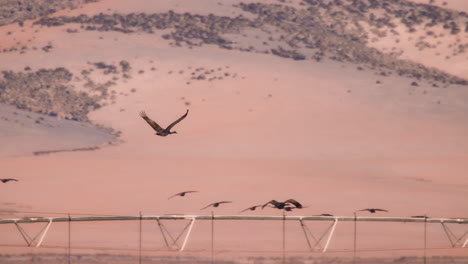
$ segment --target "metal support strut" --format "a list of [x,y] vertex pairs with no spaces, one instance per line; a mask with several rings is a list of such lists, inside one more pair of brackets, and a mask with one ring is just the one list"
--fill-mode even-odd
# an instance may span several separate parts
[[[310,251],[312,251],[316,248],[317,248],[321,249],[322,253],[326,252],[328,248],[335,230],[338,220],[336,219],[330,224],[322,235],[317,239],[312,233],[309,229],[304,223],[302,219],[300,219],[300,223],[304,233],[307,243],[309,247]],[[327,233],[329,234],[324,246],[322,248],[321,244],[322,239],[323,240]],[[312,247],[309,237],[311,237],[315,242],[315,243]]]
[[463,238],[468,234],[468,230],[460,236],[457,239],[457,235],[450,229],[448,225],[447,225],[443,222],[441,222],[441,224],[450,242],[452,247],[454,248],[458,246],[462,247],[463,248],[467,246],[468,242],[468,238],[466,239],[464,243],[462,243]]
[[[27,243],[28,247],[35,245],[36,249],[38,246],[39,248],[42,243],[52,223],[52,219],[49,219],[48,223],[38,232],[34,238],[31,238],[27,232],[17,223],[15,223],[15,225],[19,231],[26,243]],[[39,238],[38,242],[35,241]]]
[[[193,226],[195,222],[195,218],[191,218],[189,224],[188,222],[176,238],[173,237],[169,231],[163,224],[160,220],[161,219],[156,219],[157,222],[162,235],[167,248],[171,249],[175,249],[181,251],[183,251],[188,241],[188,239],[191,233]],[[182,244],[183,245],[179,247],[178,243],[177,243],[184,233],[187,230],[184,240]],[[172,241],[169,244],[168,238]]]

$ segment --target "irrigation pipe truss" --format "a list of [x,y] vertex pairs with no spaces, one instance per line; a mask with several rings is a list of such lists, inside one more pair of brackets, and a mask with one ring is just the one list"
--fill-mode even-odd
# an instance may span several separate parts
[[150,215],[146,216],[142,215],[143,216],[97,216],[75,217],[28,217],[17,219],[0,219],[0,224],[29,223],[44,222],[97,221],[105,221],[146,220],[214,220],[266,220],[307,221],[356,221],[379,222],[406,222],[447,223],[468,224],[468,218],[425,218],[424,216],[418,217],[380,217],[328,216],[274,216],[240,215]]
[[[336,227],[339,221],[390,222],[408,222],[430,224],[441,224],[450,242],[452,247],[460,247],[465,248],[468,244],[468,238],[464,239],[468,234],[468,230],[460,236],[456,236],[452,231],[447,224],[468,224],[468,218],[429,218],[424,216],[412,217],[372,217],[350,216],[267,216],[241,215],[215,215],[166,215],[110,216],[50,217],[29,217],[17,219],[0,219],[0,224],[14,224],[26,242],[28,246],[32,246],[39,247],[53,222],[80,222],[103,221],[136,221],[151,220],[157,221],[167,247],[172,248],[176,247],[177,250],[183,251],[186,245],[195,221],[204,220],[209,220],[214,222],[216,220],[266,220],[297,221],[300,223],[307,241],[310,251],[318,247],[323,253],[327,250]],[[168,231],[160,220],[189,220],[189,222],[183,229],[178,236],[174,238]],[[312,235],[304,221],[327,221],[332,222],[326,229],[322,236],[318,239]],[[36,236],[32,238],[20,225],[27,223],[42,223],[47,223]],[[184,232],[186,237],[180,247],[177,243]],[[321,245],[323,239],[326,244]],[[327,238],[324,237],[328,234]]]

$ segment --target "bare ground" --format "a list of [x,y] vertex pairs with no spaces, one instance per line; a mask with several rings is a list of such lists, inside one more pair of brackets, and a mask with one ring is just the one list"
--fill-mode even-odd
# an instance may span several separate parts
[[[127,264],[140,263],[163,264],[180,263],[203,264],[213,263],[212,258],[180,255],[176,257],[172,256],[162,256],[154,257],[142,256],[141,258],[137,256],[121,256],[103,254],[89,255],[76,255],[34,254],[27,254],[23,255],[0,255],[0,261],[5,264],[24,264],[28,263],[47,264],[78,263],[76,264],[98,264],[102,263],[113,264]],[[354,259],[350,258],[305,257],[287,257],[284,259],[281,257],[248,257],[246,258],[242,257],[235,260],[223,260],[223,256],[214,258],[214,263],[227,264],[333,264],[337,263],[342,264],[404,264],[420,263],[441,264],[462,264],[467,263],[468,257],[461,257],[439,256],[423,258],[424,257],[409,257],[387,258],[358,258]]]

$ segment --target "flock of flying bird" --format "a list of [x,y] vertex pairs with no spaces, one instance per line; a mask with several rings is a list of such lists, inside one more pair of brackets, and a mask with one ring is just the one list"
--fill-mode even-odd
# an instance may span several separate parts
[[[305,208],[301,203],[294,199],[288,199],[287,201],[281,202],[275,200],[271,200],[266,203],[249,207],[239,212],[240,213],[247,211],[254,211],[258,208],[264,209],[265,207],[269,207],[281,210],[290,211],[294,209],[300,209]],[[212,203],[200,209],[201,210],[205,209],[209,207],[218,207],[222,204],[232,203],[232,201],[222,201],[218,202]],[[376,208],[368,208],[356,211],[356,212],[363,211],[367,211],[371,213],[382,212],[388,212],[387,210]],[[168,199],[178,196],[183,197],[190,193],[194,193],[199,191],[186,191],[171,195]],[[328,214],[322,214],[318,216],[332,216],[334,215]]]
[[[241,211],[242,212],[250,210],[253,211],[260,207],[263,209],[268,206],[278,209],[283,209],[287,211],[291,211],[294,209],[300,209],[304,208],[301,203],[293,199],[289,199],[283,202],[279,202],[275,200],[272,200],[264,204],[252,206]],[[212,203],[200,209],[201,210],[205,209],[209,207],[218,207],[222,204],[228,203],[232,203],[232,201],[222,201],[218,202]],[[199,191],[185,191],[173,195],[168,198],[169,199],[174,198],[172,197],[180,196],[182,197],[189,193],[194,193]]]
[[[287,211],[291,211],[294,209],[301,209],[305,207],[301,203],[294,199],[288,199],[287,201],[281,202],[275,200],[271,200],[264,204],[257,205],[251,206],[239,212],[241,213],[247,211],[254,211],[258,208],[264,209],[265,207],[269,207]],[[232,201],[221,201],[219,202],[215,202],[208,205],[200,209],[201,210],[205,209],[209,207],[219,207],[221,204],[232,203]],[[168,199],[178,196],[183,197],[190,193],[194,193],[199,191],[186,191],[171,195]],[[375,208],[369,208],[365,209],[359,210],[355,212],[362,211],[369,211],[370,213],[374,213],[380,211],[384,212],[388,212],[387,210]],[[17,179],[11,178],[0,179],[1,183],[7,183],[11,181],[18,181]],[[330,214],[322,214],[319,216],[333,216]]]
[[[259,208],[263,209],[266,207],[270,207],[275,208],[280,210],[291,211],[294,209],[300,209],[304,208],[303,205],[294,199],[288,199],[287,201],[281,202],[275,200],[271,200],[265,204],[255,205],[247,208],[241,211],[240,213],[247,211],[253,211]],[[176,131],[171,131],[172,128],[181,121],[188,115],[189,110],[187,109],[186,113],[165,128],[163,128],[157,123],[153,120],[148,117],[144,111],[140,111],[140,116],[156,131],[156,135],[161,136],[166,136],[172,134],[176,134]],[[209,207],[219,207],[221,204],[232,203],[232,201],[222,201],[218,202],[212,203],[200,209],[201,210],[205,209]],[[370,213],[383,212],[388,212],[387,210],[375,208],[368,208],[356,211],[369,211]],[[183,197],[187,194],[196,192],[198,191],[185,191],[173,195],[167,199],[170,199],[177,196]],[[18,181],[17,179],[11,178],[0,179],[1,183],[7,183],[11,181]],[[321,216],[333,216],[330,214],[321,214]]]
[[[279,202],[275,200],[272,200],[264,204],[252,206],[241,211],[241,213],[247,211],[253,211],[259,208],[263,209],[268,206],[274,208],[287,211],[291,211],[294,209],[300,209],[304,208],[301,203],[293,199],[289,199],[283,202]],[[186,113],[165,128],[163,128],[157,123],[146,115],[145,111],[140,111],[140,116],[156,131],[156,135],[161,136],[166,136],[172,134],[176,134],[176,131],[171,131],[172,128],[181,121],[187,117],[189,110],[187,109]],[[220,201],[208,205],[200,209],[201,210],[205,209],[209,207],[219,207],[221,204],[232,203],[232,201]],[[387,210],[375,208],[368,208],[356,211],[369,211],[370,213],[383,212],[388,212]],[[189,193],[193,193],[198,191],[185,191],[175,194],[167,199],[170,199],[176,196],[180,196],[182,197]],[[331,214],[323,214],[320,216],[331,216]]]

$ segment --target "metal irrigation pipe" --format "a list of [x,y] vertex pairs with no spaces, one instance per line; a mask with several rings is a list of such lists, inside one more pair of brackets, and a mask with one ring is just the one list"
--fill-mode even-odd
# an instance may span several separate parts
[[343,216],[274,216],[240,215],[150,215],[146,216],[98,216],[76,217],[28,217],[16,219],[0,219],[0,224],[48,222],[89,221],[116,221],[155,220],[189,220],[193,219],[198,220],[264,220],[305,221],[357,221],[380,222],[406,222],[449,223],[468,224],[468,218],[426,218],[404,217],[365,217]]

